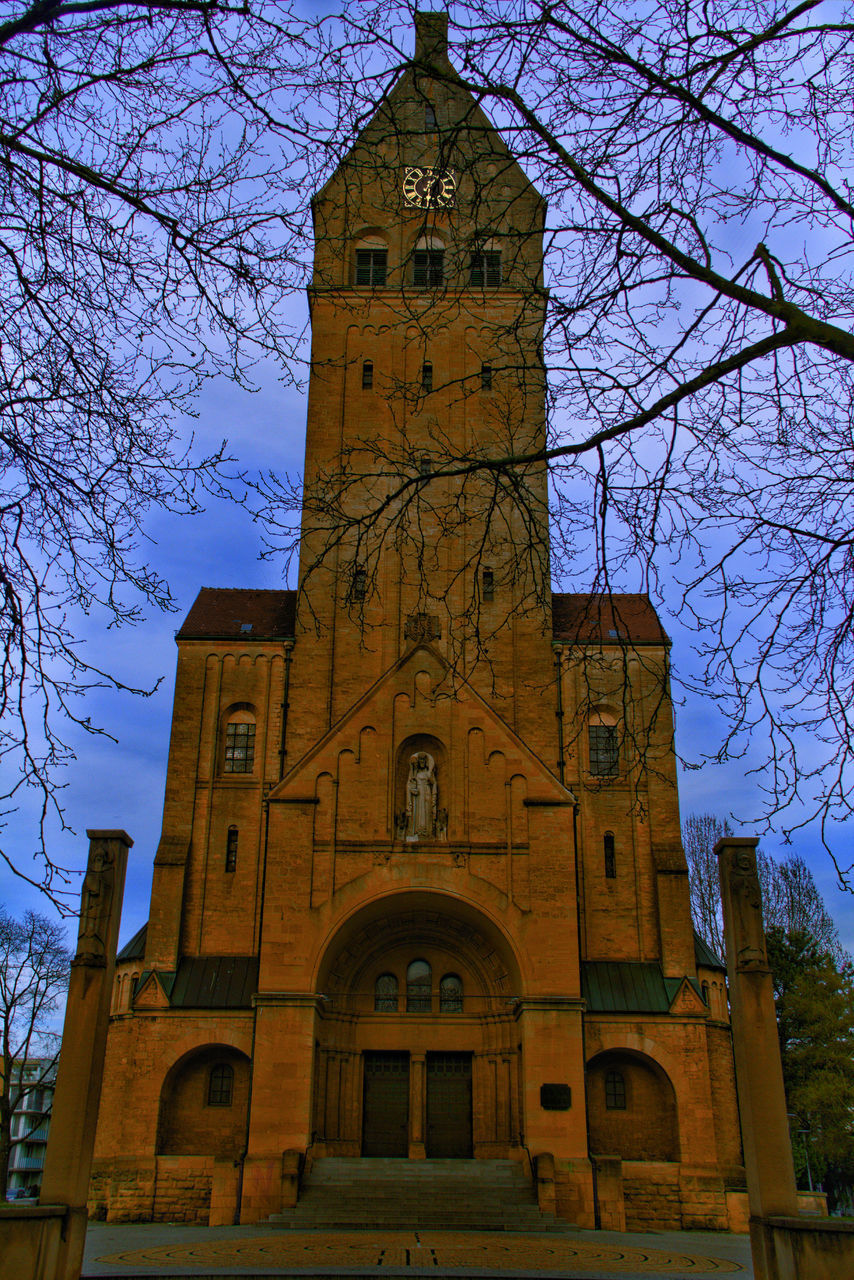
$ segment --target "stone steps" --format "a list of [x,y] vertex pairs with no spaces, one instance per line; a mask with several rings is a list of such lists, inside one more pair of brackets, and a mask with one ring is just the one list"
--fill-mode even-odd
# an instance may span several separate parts
[[456,1160],[423,1160],[327,1157],[316,1160],[302,1186],[297,1207],[272,1216],[269,1223],[286,1228],[414,1229],[525,1230],[561,1229],[567,1225],[539,1212],[534,1191],[517,1161]]

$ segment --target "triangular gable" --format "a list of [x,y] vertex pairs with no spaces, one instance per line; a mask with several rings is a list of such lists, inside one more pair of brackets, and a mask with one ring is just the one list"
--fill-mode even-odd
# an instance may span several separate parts
[[[144,976],[133,1000],[133,1009],[170,1009],[170,1000],[161,977],[155,970]],[[166,980],[173,975],[169,974]]]
[[676,986],[675,993],[672,997],[669,1009],[670,1014],[681,1016],[706,1017],[708,1010],[694,984],[686,975],[677,984],[677,980],[664,980],[668,983]]
[[410,98],[419,96],[419,91],[432,80],[446,88],[451,98],[466,102],[466,108],[461,120],[455,121],[449,130],[458,139],[470,135],[479,141],[478,154],[485,152],[483,141],[489,137],[487,160],[500,163],[502,185],[513,179],[521,189],[529,191],[545,205],[545,200],[535,188],[501,134],[465,84],[445,52],[437,52],[428,63],[408,63],[334,171],[312,198],[312,204],[322,204],[344,170],[358,160],[359,152],[369,150],[375,164],[375,156],[371,149],[378,140],[385,142],[391,136],[399,136],[401,155],[411,141],[410,132],[396,124],[396,110]]
[[[293,767],[269,794],[269,801],[286,800],[297,793],[302,799],[311,795],[314,781],[313,762],[327,753],[337,740],[342,748],[352,749],[352,743],[366,719],[382,724],[388,722],[387,715],[395,697],[407,691],[402,685],[401,676],[418,661],[420,655],[426,655],[443,672],[450,672],[450,667],[445,658],[429,643],[419,642],[409,649],[373,684],[351,708]],[[463,694],[447,701],[461,708],[466,702],[477,708],[480,715],[490,726],[498,739],[502,739],[524,758],[530,769],[531,776],[537,779],[536,791],[529,792],[528,803],[568,805],[576,802],[573,793],[559,781],[544,761],[536,754],[487,701],[464,679],[456,687],[457,694]],[[425,722],[424,729],[430,732],[430,725]]]

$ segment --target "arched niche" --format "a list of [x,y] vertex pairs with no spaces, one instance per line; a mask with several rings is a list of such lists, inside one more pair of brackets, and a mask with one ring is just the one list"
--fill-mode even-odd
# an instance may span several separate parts
[[589,1147],[592,1155],[617,1156],[626,1161],[678,1161],[680,1157],[678,1117],[675,1091],[667,1073],[651,1057],[628,1050],[610,1050],[598,1054],[587,1065],[587,1090],[589,1121]]
[[446,767],[447,754],[444,744],[434,735],[423,733],[409,736],[397,749],[394,776],[394,796],[395,832],[398,837],[404,839],[411,834],[407,817],[409,797],[408,789],[411,775],[413,758],[422,755],[427,756],[432,762],[436,792],[436,820],[433,838],[442,840],[446,838],[449,818],[449,779]]
[[[167,1072],[161,1089],[157,1141],[157,1155],[205,1155],[224,1158],[237,1158],[245,1143],[245,1136],[251,1062],[246,1055],[231,1046],[215,1043],[200,1046],[184,1055]],[[222,1082],[226,1077],[231,1079],[230,1099],[224,1100]]]

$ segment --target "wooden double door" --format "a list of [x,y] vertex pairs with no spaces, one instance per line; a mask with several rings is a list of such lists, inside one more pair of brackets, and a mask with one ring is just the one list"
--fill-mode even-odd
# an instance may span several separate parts
[[411,1107],[424,1108],[426,1115],[425,1144],[427,1158],[467,1158],[472,1156],[472,1054],[463,1052],[439,1052],[426,1054],[425,1097],[412,1096],[409,1053],[393,1051],[378,1051],[364,1053],[364,1076],[362,1154],[368,1157],[405,1157],[409,1155]]

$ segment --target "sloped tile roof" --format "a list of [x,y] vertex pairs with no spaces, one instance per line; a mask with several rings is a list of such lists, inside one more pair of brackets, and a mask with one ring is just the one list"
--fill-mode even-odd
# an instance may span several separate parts
[[202,588],[177,635],[178,639],[242,637],[246,639],[265,639],[291,637],[294,633],[296,591],[223,588]]
[[147,934],[147,921],[121,949],[118,953],[116,958],[117,962],[127,961],[137,959],[143,959],[145,952]]
[[669,640],[647,595],[643,594],[590,594],[554,593],[552,597],[553,630],[554,638],[572,644],[615,644],[622,640],[640,644],[668,644]]
[[[178,639],[217,638],[269,639],[290,637],[294,635],[296,591],[231,588],[202,588],[178,633]],[[640,644],[667,644],[668,638],[647,595],[621,594],[556,593],[551,596],[554,638],[573,644],[612,644],[624,640]]]

